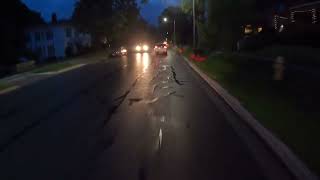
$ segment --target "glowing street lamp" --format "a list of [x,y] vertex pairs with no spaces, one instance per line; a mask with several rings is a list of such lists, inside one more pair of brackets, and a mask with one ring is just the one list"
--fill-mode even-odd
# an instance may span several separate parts
[[[177,20],[173,19],[174,33],[174,45],[176,45],[176,21]],[[163,22],[167,23],[169,20],[167,17],[164,17],[163,20]],[[168,32],[167,33],[168,35]]]
[[168,18],[164,17],[166,18],[163,18],[163,20],[165,23],[168,22]]

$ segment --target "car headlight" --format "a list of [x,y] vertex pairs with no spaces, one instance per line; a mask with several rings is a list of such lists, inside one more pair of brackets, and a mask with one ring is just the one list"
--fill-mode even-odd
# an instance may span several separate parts
[[127,49],[123,49],[122,48],[121,53],[127,53]]
[[141,49],[142,51],[141,46],[136,46],[136,51],[141,51]]
[[149,50],[149,46],[145,45],[144,44],[143,49],[144,51],[148,51]]

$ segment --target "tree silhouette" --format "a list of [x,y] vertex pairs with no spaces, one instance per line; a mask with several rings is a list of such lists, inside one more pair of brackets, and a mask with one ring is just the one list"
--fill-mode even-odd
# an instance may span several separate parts
[[44,23],[44,22],[39,13],[32,11],[24,4],[19,0],[11,0],[2,4],[0,8],[1,15],[0,24],[1,24],[0,33],[2,44],[4,44],[1,49],[1,54],[2,58],[0,60],[0,64],[12,64],[16,63],[19,56],[21,56],[25,48],[25,38],[24,29],[28,27],[36,24],[40,24]]

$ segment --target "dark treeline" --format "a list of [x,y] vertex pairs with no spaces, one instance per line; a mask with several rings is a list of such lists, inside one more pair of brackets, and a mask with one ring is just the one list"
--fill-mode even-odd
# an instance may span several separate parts
[[20,56],[22,56],[26,53],[24,47],[25,40],[24,29],[29,26],[37,24],[41,24],[45,22],[44,21],[39,13],[32,11],[24,4],[19,0],[10,0],[2,4],[0,10],[1,14],[0,19],[1,26],[0,30],[1,38],[1,52],[0,65],[8,65],[15,64]]

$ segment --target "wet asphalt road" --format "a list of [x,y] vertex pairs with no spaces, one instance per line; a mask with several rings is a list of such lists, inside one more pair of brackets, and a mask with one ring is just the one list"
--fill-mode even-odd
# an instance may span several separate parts
[[35,83],[12,93],[0,96],[0,179],[62,180],[66,179],[87,179],[100,180],[104,179],[126,180],[171,180],[181,179],[185,180],[226,179],[291,179],[282,165],[255,135],[244,125],[237,118],[219,98],[200,78],[190,70],[180,57],[170,53],[167,57],[156,57],[146,54],[136,54],[121,58],[106,60]]

